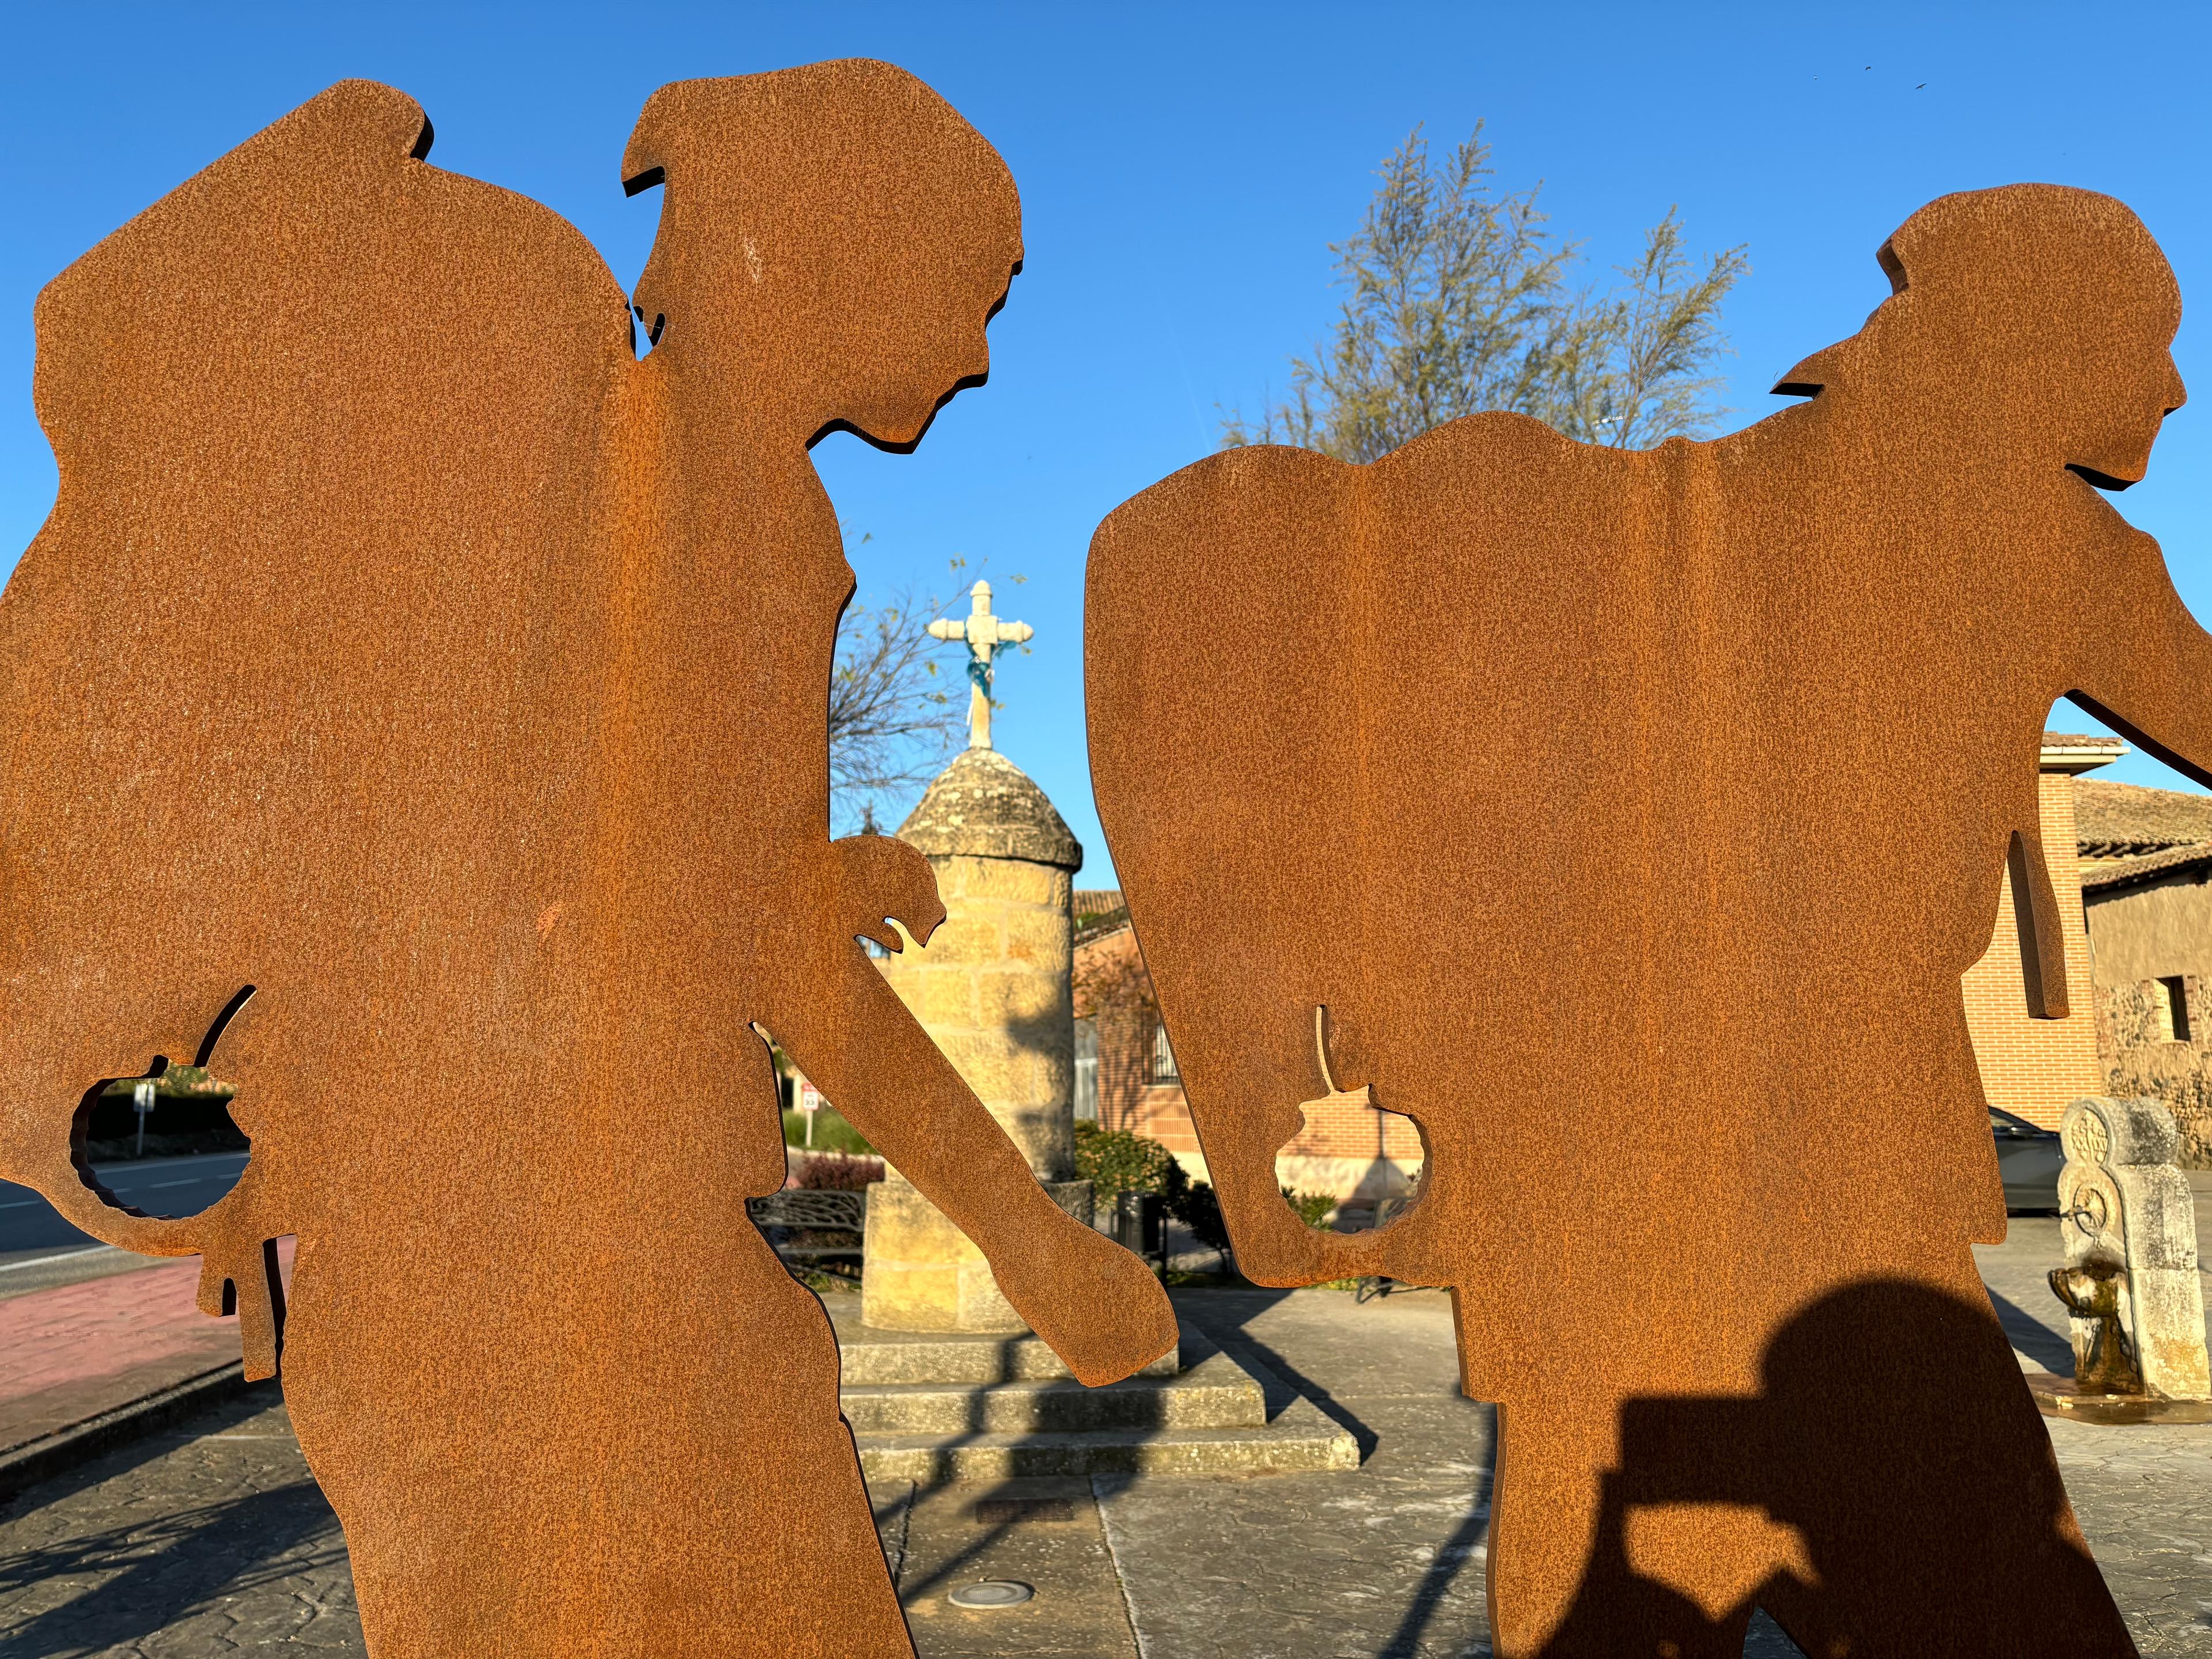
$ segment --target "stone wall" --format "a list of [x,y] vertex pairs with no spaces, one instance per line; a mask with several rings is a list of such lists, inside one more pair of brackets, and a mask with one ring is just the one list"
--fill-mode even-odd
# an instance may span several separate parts
[[2096,977],[2102,985],[2124,985],[2172,976],[2212,973],[2212,885],[2202,860],[2191,858],[2189,863],[2157,874],[2094,887],[2087,896]]
[[2106,1082],[2099,1092],[2118,1098],[2148,1096],[2160,1101],[2173,1115],[2179,1137],[2178,1161],[2183,1167],[2212,1170],[2212,1045],[2199,1017],[2212,1018],[2212,1006],[2203,1000],[2203,991],[2212,988],[2212,981],[2189,975],[2184,978],[2185,1001],[2191,1018],[2192,1042],[2163,1041],[2156,1000],[2165,994],[2158,981],[2096,988],[2096,1013],[2100,1050],[2105,1056]]

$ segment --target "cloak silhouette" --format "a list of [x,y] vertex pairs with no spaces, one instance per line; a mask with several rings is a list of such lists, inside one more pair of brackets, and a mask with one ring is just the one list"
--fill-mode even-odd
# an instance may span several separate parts
[[[854,61],[665,88],[647,103],[623,167],[632,189],[665,184],[659,236],[635,302],[655,348],[635,356],[626,297],[578,233],[533,202],[428,165],[431,128],[410,99],[363,81],[335,86],[179,187],[58,277],[39,301],[38,406],[60,463],[58,501],[0,600],[0,1024],[12,1054],[0,1102],[0,1165],[97,1237],[149,1253],[206,1255],[202,1305],[238,1304],[251,1376],[282,1369],[299,1440],[346,1530],[367,1639],[376,1655],[895,1655],[910,1651],[838,1401],[830,1323],[744,1217],[786,1178],[766,1033],[981,1248],[1012,1302],[1087,1382],[1121,1377],[1173,1343],[1173,1316],[1144,1265],[1064,1213],[867,961],[856,934],[899,948],[892,915],[923,939],[944,915],[925,860],[889,837],[829,841],[826,706],[836,620],[854,583],[808,446],[836,427],[902,450],[988,364],[984,330],[1021,258],[1016,192],[998,155],[932,91],[890,66]],[[253,1155],[236,1189],[200,1217],[169,1221],[116,1206],[72,1152],[71,1110],[110,1080],[197,1055],[232,1084]],[[268,1240],[300,1238],[288,1321]]]
[[[1961,1356],[1955,1389],[1880,1399],[1904,1464],[1966,1437],[1981,1453],[1938,1478],[1870,1479],[1856,1428],[1808,1389],[1771,1407],[1770,1458],[1733,1487],[1771,1491],[1815,1470],[1879,1533],[1893,1484],[1950,1507],[1913,1525],[1978,1539],[2008,1503],[2087,1562],[2029,1403],[1967,1248],[2004,1234],[2002,1200],[1960,995],[2011,866],[2036,1013],[2066,1012],[2056,910],[2038,838],[2037,750],[2047,709],[2063,693],[2199,781],[2212,781],[2212,643],[2176,598],[2158,549],[2098,494],[2141,477],[2162,418],[2184,396],[2167,349],[2179,317],[2175,281],[2149,234],[2119,203],[2075,189],[2022,186],[1945,198],[1914,215],[1881,252],[1895,290],[1856,336],[1802,364],[1780,387],[1810,399],[1725,439],[1628,453],[1578,446],[1522,416],[1485,414],[1443,426],[1366,467],[1283,447],[1246,447],[1201,460],[1116,509],[1094,538],[1087,598],[1086,685],[1097,801],[1243,1270],[1273,1285],[1374,1273],[1452,1288],[1468,1394],[1502,1402],[1504,1444],[1489,1571],[1499,1651],[1629,1654],[1704,1638],[1653,1631],[1634,1599],[1583,1595],[1628,1399],[1757,1395],[1764,1356],[1790,1320],[1857,1284],[1901,1282],[1909,1324],[1934,1307],[1979,1310],[1939,1336],[1845,1312],[1825,1322],[1834,1366],[1866,1366],[1893,1344]],[[1428,1152],[1420,1200],[1381,1231],[1344,1237],[1306,1229],[1279,1197],[1273,1164],[1314,1096],[1340,1085],[1417,1121]],[[1989,1653],[2131,1651],[2100,1581],[1996,1553],[1948,1591]],[[1916,1652],[1914,1589],[1837,1565],[1849,1528],[1829,1528],[1821,1618],[1790,1602],[1797,1625],[1858,1631],[1851,1653]],[[1704,1605],[1768,1577],[1760,1529],[1718,1529],[1681,1558]],[[1637,1472],[1654,1492],[1697,1488],[1680,1469]]]

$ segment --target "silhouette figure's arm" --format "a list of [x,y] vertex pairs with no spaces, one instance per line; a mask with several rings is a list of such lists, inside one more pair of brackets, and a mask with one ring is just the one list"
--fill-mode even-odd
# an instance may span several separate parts
[[[1144,1262],[1054,1205],[1018,1150],[861,951],[848,937],[799,1007],[783,1013],[773,1033],[844,1116],[983,1252],[1006,1299],[1085,1382],[1095,1386],[1130,1374],[1167,1351],[1177,1339],[1175,1316],[1161,1287]],[[931,869],[921,852],[891,837],[869,835],[833,843],[843,865],[842,931],[900,947],[884,918],[894,915],[923,943],[945,916]]]
[[2081,629],[2070,667],[2074,680],[2069,699],[2138,745],[2200,784],[2212,788],[2212,638],[2191,615],[2174,589],[2157,542],[2149,535],[2127,528],[2112,540],[2112,554],[2096,562],[2075,612]]

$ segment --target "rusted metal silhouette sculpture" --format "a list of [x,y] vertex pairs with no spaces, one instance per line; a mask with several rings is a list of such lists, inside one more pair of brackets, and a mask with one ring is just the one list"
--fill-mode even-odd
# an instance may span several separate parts
[[[985,331],[1021,258],[1015,188],[997,154],[924,85],[888,65],[854,62],[664,88],[647,106],[624,164],[631,188],[666,184],[659,235],[635,306],[656,346],[637,359],[624,295],[575,230],[532,201],[427,165],[430,126],[408,97],[366,82],[338,85],[234,150],[89,252],[42,295],[36,396],[61,469],[58,506],[0,599],[0,1026],[9,1043],[0,1164],[95,1236],[155,1255],[204,1254],[204,1306],[238,1304],[251,1375],[282,1369],[298,1437],[346,1529],[365,1630],[376,1655],[873,1655],[909,1651],[844,1423],[830,1324],[744,1216],[786,1177],[764,1030],[988,1254],[1010,1299],[1087,1382],[1126,1375],[1175,1340],[1167,1302],[1140,1262],[1066,1216],[867,961],[856,934],[898,948],[891,915],[924,939],[943,915],[926,860],[891,838],[827,839],[826,684],[850,573],[808,446],[838,426],[902,450],[988,365]],[[71,1107],[153,1057],[210,1064],[232,1085],[253,1156],[235,1191],[200,1217],[171,1221],[116,1207],[71,1154]],[[299,1236],[290,1321],[274,1303],[273,1237]]]
[[[1807,361],[1778,389],[1811,399],[1729,438],[1632,454],[1574,445],[1527,418],[1491,414],[1449,423],[1367,467],[1276,447],[1210,457],[1120,507],[1095,538],[1086,610],[1089,723],[1101,815],[1244,1272],[1273,1285],[1379,1273],[1453,1289],[1468,1392],[1502,1404],[1503,1460],[1489,1561],[1494,1629],[1503,1654],[1736,1653],[1753,1602],[1768,1606],[1809,1654],[2131,1652],[2070,1514],[2045,1439],[1967,1249],[2006,1227],[1959,978],[1982,952],[2008,861],[2038,1012],[2065,1011],[2059,933],[2036,834],[2039,734],[2063,693],[2199,780],[2212,781],[2212,644],[2174,595],[2159,550],[2098,495],[2141,476],[2162,418],[2184,396],[2167,349],[2179,318],[2176,283],[2151,237],[2120,204],[2076,190],[2026,186],[1945,198],[1912,216],[1880,254],[1895,289],[1856,337]],[[1423,1197],[1383,1230],[1346,1237],[1306,1229],[1278,1195],[1273,1164],[1327,1067],[1419,1125],[1429,1154]],[[1207,618],[1207,650],[1192,653],[1160,616]]]

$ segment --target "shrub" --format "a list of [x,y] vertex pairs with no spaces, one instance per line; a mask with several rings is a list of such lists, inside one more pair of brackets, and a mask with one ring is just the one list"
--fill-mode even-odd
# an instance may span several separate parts
[[1127,1130],[1103,1130],[1094,1122],[1079,1120],[1075,1125],[1075,1158],[1078,1176],[1091,1182],[1095,1197],[1103,1209],[1127,1192],[1153,1192],[1172,1200],[1188,1182],[1180,1164],[1161,1143]]
[[1170,1200],[1170,1211],[1200,1243],[1225,1254],[1231,1244],[1217,1194],[1208,1182],[1188,1181],[1177,1198]]
[[819,1152],[793,1158],[791,1184],[805,1190],[860,1190],[884,1178],[885,1165],[881,1157],[831,1152]]
[[1209,1182],[1192,1180],[1180,1162],[1159,1142],[1127,1130],[1105,1131],[1093,1122],[1079,1121],[1074,1126],[1078,1175],[1092,1182],[1096,1200],[1102,1212],[1126,1192],[1150,1192],[1160,1195],[1166,1215],[1183,1224],[1200,1243],[1225,1254],[1232,1246],[1217,1194]]
[[1287,1187],[1282,1189],[1283,1197],[1298,1214],[1306,1225],[1312,1228],[1322,1228],[1339,1205],[1335,1196],[1323,1193],[1295,1193]]

